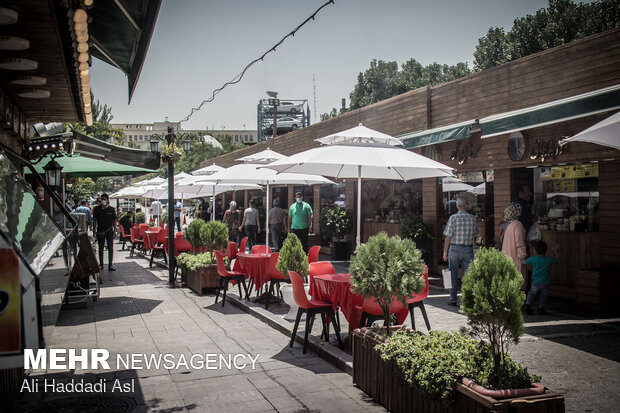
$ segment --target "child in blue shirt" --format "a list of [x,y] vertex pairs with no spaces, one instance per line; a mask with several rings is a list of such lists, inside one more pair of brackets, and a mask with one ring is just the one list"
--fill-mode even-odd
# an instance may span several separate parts
[[[551,282],[551,273],[552,265],[558,262],[557,258],[545,255],[548,249],[547,244],[543,241],[536,241],[531,249],[535,254],[525,260],[526,265],[532,266],[532,285],[526,299],[525,312],[530,315],[533,314],[531,306],[538,295],[538,305],[537,314],[542,315],[546,314],[545,307]],[[556,256],[556,248],[553,248],[554,254]]]

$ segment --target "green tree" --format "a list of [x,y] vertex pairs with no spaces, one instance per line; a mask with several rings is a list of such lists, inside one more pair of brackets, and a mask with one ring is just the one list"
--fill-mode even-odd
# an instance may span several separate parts
[[289,233],[286,238],[280,251],[276,268],[286,277],[284,278],[289,279],[288,271],[294,271],[306,280],[309,270],[308,258],[304,251],[300,240],[295,234]]
[[494,368],[498,384],[501,388],[506,369],[506,354],[511,343],[517,343],[520,336],[524,333],[523,320],[521,308],[525,300],[525,295],[521,290],[522,278],[511,259],[497,249],[491,248],[480,248],[464,276],[462,284],[462,299],[461,312],[466,315],[473,334],[488,340],[493,359]]
[[479,71],[492,67],[585,37],[606,30],[620,26],[620,0],[603,0],[590,3],[576,3],[571,0],[549,0],[548,7],[539,9],[536,13],[515,19],[512,28],[504,35],[503,29],[491,28],[484,37],[480,38],[474,54],[474,68]]
[[389,335],[390,315],[390,307],[394,298],[406,304],[407,299],[414,293],[420,293],[426,285],[423,275],[423,262],[421,256],[421,252],[410,239],[402,239],[397,236],[389,237],[384,231],[369,238],[368,242],[357,247],[351,261],[349,269],[352,275],[351,283],[352,291],[365,297],[373,297],[382,309]]
[[89,199],[97,194],[96,183],[92,179],[87,177],[88,178],[77,178],[70,188],[68,192],[68,198],[77,202],[82,199]]

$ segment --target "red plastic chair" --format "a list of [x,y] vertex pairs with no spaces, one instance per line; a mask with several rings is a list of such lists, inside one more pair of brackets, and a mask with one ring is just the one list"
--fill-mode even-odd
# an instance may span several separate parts
[[293,346],[302,314],[306,313],[306,322],[304,335],[303,352],[305,355],[308,341],[308,335],[312,328],[316,314],[320,314],[323,324],[324,332],[328,324],[326,316],[329,316],[334,322],[334,326],[339,347],[342,349],[343,346],[340,335],[340,328],[339,324],[336,320],[334,312],[331,303],[321,301],[313,299],[309,301],[304,288],[304,281],[300,275],[293,271],[288,271],[293,290],[293,295],[295,302],[299,307],[289,347]]
[[237,256],[238,250],[237,245],[235,242],[229,241],[228,251],[228,255],[229,261],[233,259]]
[[138,227],[134,227],[130,229],[130,235],[132,246],[131,245],[130,257],[132,257],[134,253],[134,250],[136,247],[141,248],[144,241],[144,240],[140,235],[140,231]]
[[[254,254],[258,254],[265,253],[265,245],[254,245],[251,250],[251,253]],[[271,253],[271,250],[268,246],[267,249],[268,253]]]
[[319,258],[320,246],[316,245],[310,248],[308,252],[308,261],[310,264],[318,261]]
[[244,254],[246,253],[246,246],[248,239],[248,237],[244,237],[240,242],[239,249],[239,253]]
[[[277,268],[277,264],[279,257],[279,252],[274,252],[270,257],[268,265],[268,269],[267,274],[270,279],[269,292],[270,294],[278,296],[280,300],[284,299],[280,290],[280,282],[288,282],[285,277]],[[278,293],[274,294],[274,288],[277,284],[277,292]],[[269,304],[269,300],[267,299],[266,308],[267,309]]]
[[192,245],[183,237],[183,233],[181,232],[177,232],[175,238],[174,253],[175,257],[179,255],[180,253],[187,252],[194,253],[194,249]]
[[333,266],[330,262],[324,261],[319,262],[313,262],[309,264],[309,283],[312,284],[313,277],[316,275],[335,274],[335,270]]
[[246,299],[248,296],[248,292],[247,287],[245,282],[246,274],[240,272],[227,270],[225,266],[222,253],[219,251],[214,251],[216,259],[217,265],[217,271],[220,276],[216,296],[215,303],[217,303],[219,296],[220,291],[223,287],[223,294],[222,307],[224,307],[225,303],[227,288],[230,281],[234,280],[238,282],[239,293],[239,297],[242,298],[243,296],[241,285],[242,283],[246,294]]
[[409,309],[412,327],[415,331],[414,307],[418,307],[421,310],[426,326],[429,331],[431,330],[430,324],[424,305],[423,300],[427,298],[429,294],[428,269],[428,266],[423,266],[425,267],[424,271],[425,287],[421,293],[417,294],[413,294],[411,298],[408,301],[408,309]]
[[123,242],[122,243],[122,250],[124,250],[127,241],[131,242],[131,236],[127,234],[126,233],[123,226],[119,224],[118,226],[119,228],[120,236],[119,241]]
[[[366,325],[369,327],[376,321],[383,320],[384,318],[383,311],[379,305],[374,297],[365,297],[363,305],[361,308],[362,312],[362,316],[360,322],[359,329]],[[402,310],[406,306],[404,304],[394,297],[393,297],[390,309],[390,315],[397,313]],[[357,306],[358,310],[361,307]]]
[[157,232],[154,234],[149,234],[149,241],[151,248],[150,268],[152,265],[155,254],[163,254],[163,257],[166,264],[168,263],[167,256],[167,247],[164,247],[164,243],[166,240],[166,236],[165,232],[158,227],[153,227],[158,229],[153,232]]

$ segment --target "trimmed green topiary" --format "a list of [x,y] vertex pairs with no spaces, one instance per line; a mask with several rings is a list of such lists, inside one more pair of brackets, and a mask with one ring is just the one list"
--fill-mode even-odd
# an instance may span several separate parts
[[375,236],[370,237],[367,243],[359,246],[352,257],[349,269],[352,275],[351,285],[353,292],[368,297],[374,297],[383,310],[385,325],[389,328],[390,320],[389,311],[393,297],[405,303],[412,294],[421,292],[425,286],[423,271],[424,264],[421,258],[421,251],[417,249],[413,241],[395,236],[389,238],[385,232],[381,232]]
[[336,206],[329,207],[326,207],[322,212],[320,218],[320,224],[321,232],[330,237],[335,237],[339,239],[342,239],[351,232],[353,219],[351,211],[349,211],[344,208]]
[[185,229],[184,236],[192,246],[194,249],[195,253],[199,253],[200,249],[204,247],[206,243],[204,229],[203,229],[206,224],[203,220],[198,219],[192,221]]
[[284,275],[286,279],[289,279],[288,271],[295,271],[306,280],[309,270],[308,258],[303,249],[303,247],[298,237],[294,233],[289,233],[286,238],[280,251],[277,265],[277,269]]
[[521,308],[525,300],[525,294],[521,291],[522,277],[514,265],[511,259],[497,249],[491,248],[480,248],[464,276],[462,284],[462,299],[461,312],[467,316],[472,334],[488,340],[494,363],[495,381],[494,386],[502,387],[507,368],[506,359],[509,345],[518,342],[519,337],[524,333],[523,320]]
[[137,224],[140,224],[145,223],[146,219],[145,214],[144,212],[139,212],[135,214],[134,222]]
[[[459,332],[447,332],[435,330],[430,331],[427,335],[419,333],[408,333],[401,330],[387,338],[384,343],[378,344],[376,348],[384,360],[393,360],[406,381],[420,389],[427,398],[432,399],[440,398],[449,405],[455,400],[456,385],[465,377],[487,388],[497,388],[493,383],[493,358],[488,344],[482,341],[478,342]],[[539,381],[540,377],[530,375],[524,367],[506,356],[507,373],[504,388],[525,388],[530,387],[533,381]]]
[[[196,254],[182,253],[177,256],[176,260],[179,267],[186,269],[192,270],[196,270],[207,267],[208,265],[215,264],[216,262],[210,253],[200,253]],[[227,266],[228,262],[228,257],[224,256],[224,262]]]
[[210,221],[206,222],[202,228],[203,233],[204,245],[213,257],[213,251],[222,249],[228,246],[228,229],[226,225],[219,221]]
[[168,224],[168,212],[164,212],[161,216],[160,218],[160,222],[166,224]]

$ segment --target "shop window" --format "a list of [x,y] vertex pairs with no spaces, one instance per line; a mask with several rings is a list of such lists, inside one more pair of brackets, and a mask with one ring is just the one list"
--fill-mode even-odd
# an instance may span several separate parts
[[399,223],[402,215],[409,213],[422,215],[422,184],[420,180],[407,182],[372,180],[362,181],[362,219],[368,223]]

